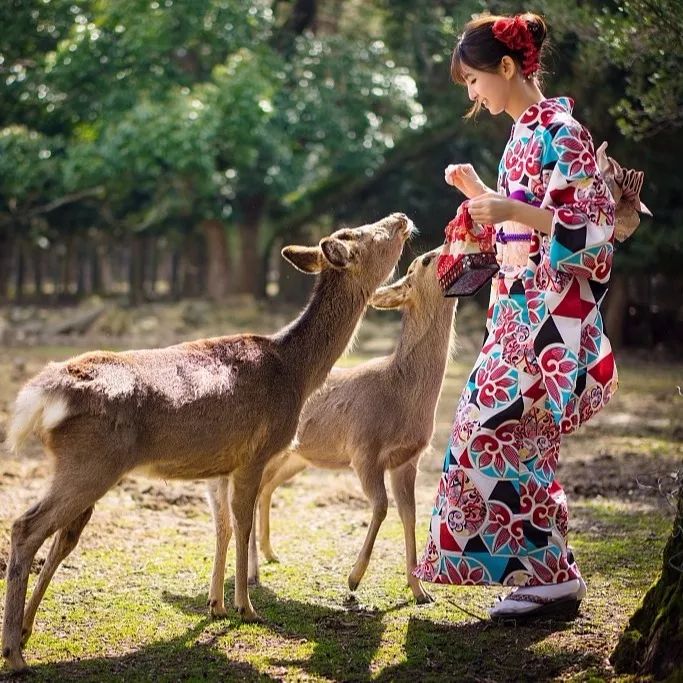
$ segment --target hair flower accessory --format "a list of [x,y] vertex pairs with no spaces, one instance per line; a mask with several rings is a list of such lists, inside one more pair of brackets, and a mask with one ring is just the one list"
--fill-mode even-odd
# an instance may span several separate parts
[[534,42],[526,20],[520,14],[513,17],[500,18],[493,23],[492,30],[494,37],[513,51],[520,52],[523,58],[522,73],[527,78],[539,69],[538,55],[539,51]]

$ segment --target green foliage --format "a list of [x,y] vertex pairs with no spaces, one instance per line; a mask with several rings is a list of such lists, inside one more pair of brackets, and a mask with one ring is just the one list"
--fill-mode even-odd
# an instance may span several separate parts
[[621,0],[613,10],[607,4],[596,21],[603,57],[624,70],[626,83],[625,95],[612,108],[612,113],[617,116],[620,128],[625,135],[637,139],[651,136],[662,130],[680,127],[683,123],[683,19],[680,2],[676,0]]
[[[206,217],[237,225],[255,199],[264,208],[259,222],[273,231],[286,232],[290,221],[324,220],[319,211],[353,221],[400,209],[418,219],[427,247],[437,242],[460,197],[442,183],[442,168],[449,162],[472,161],[489,184],[494,184],[497,162],[509,130],[509,121],[482,115],[476,124],[460,119],[469,105],[465,91],[451,84],[448,69],[451,50],[462,24],[476,11],[509,13],[525,9],[515,1],[396,0],[313,2],[319,20],[300,33],[291,17],[298,3],[263,0],[9,0],[0,7],[0,81],[3,178],[0,185],[0,221],[27,222],[27,211],[72,197],[62,210],[43,213],[56,237],[82,222],[113,230],[153,230],[161,234],[192,227]],[[577,99],[577,116],[588,125],[596,141],[609,140],[611,153],[626,165],[647,170],[644,196],[657,218],[620,250],[617,267],[638,271],[677,272],[681,251],[681,212],[676,179],[682,143],[666,132],[681,124],[681,20],[676,1],[624,0],[572,4],[556,0],[539,0],[536,9],[548,16],[553,46],[544,92],[570,95]],[[651,136],[646,149],[634,139]]]

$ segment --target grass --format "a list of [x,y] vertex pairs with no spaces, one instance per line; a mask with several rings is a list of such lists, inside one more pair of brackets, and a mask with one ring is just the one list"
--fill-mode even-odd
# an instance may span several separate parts
[[[29,680],[114,680],[122,676],[132,681],[153,674],[155,680],[231,677],[241,680],[445,680],[458,671],[458,680],[513,680],[521,662],[523,674],[536,680],[581,678],[589,669],[606,678],[604,658],[626,619],[655,575],[657,560],[671,521],[661,513],[630,512],[627,505],[591,501],[575,506],[575,517],[590,519],[596,530],[575,534],[574,545],[592,587],[579,619],[570,625],[549,622],[534,627],[504,628],[469,616],[483,615],[493,592],[476,588],[432,587],[438,601],[424,608],[414,605],[406,588],[398,550],[402,545],[400,526],[394,515],[384,529],[373,562],[354,602],[343,583],[362,536],[362,525],[355,521],[353,538],[339,553],[339,537],[345,537],[343,517],[362,518],[357,508],[326,516],[326,527],[311,534],[303,523],[297,529],[294,519],[306,520],[319,508],[306,499],[319,477],[307,475],[294,500],[299,509],[282,506],[274,520],[273,536],[282,555],[282,564],[263,566],[261,587],[252,590],[252,598],[266,623],[244,626],[236,615],[217,622],[205,617],[211,555],[210,519],[205,515],[198,519],[207,531],[199,538],[169,526],[159,528],[154,535],[144,533],[119,547],[90,548],[74,555],[56,577],[42,607],[35,632],[26,653],[34,667]],[[225,588],[232,592],[232,579]]]
[[[100,502],[78,548],[60,567],[38,613],[34,633],[25,652],[31,671],[12,680],[48,681],[59,680],[413,681],[630,680],[616,677],[606,660],[627,620],[658,573],[662,549],[671,527],[671,513],[652,490],[640,488],[636,479],[655,485],[679,465],[683,451],[676,428],[680,401],[674,386],[683,383],[683,365],[655,366],[622,362],[621,389],[603,418],[566,442],[559,474],[570,495],[572,543],[590,589],[578,619],[570,624],[548,621],[525,627],[496,626],[486,620],[486,609],[500,589],[432,586],[435,603],[417,607],[405,584],[402,527],[393,506],[379,534],[370,566],[355,596],[350,594],[345,580],[364,538],[370,514],[353,474],[307,471],[275,494],[271,539],[282,563],[261,565],[261,586],[251,590],[252,600],[265,622],[248,626],[234,614],[223,620],[209,620],[205,607],[213,554],[212,526],[201,483],[176,483],[127,478]],[[473,359],[471,352],[451,364],[439,410],[433,452],[425,455],[417,484],[418,548],[424,544],[428,514],[457,397]],[[0,560],[6,558],[8,532],[12,519],[35,500],[49,473],[36,448],[23,459],[0,459]],[[0,351],[0,373],[10,379],[0,391],[0,432],[10,400],[20,383],[47,359],[67,357],[70,349],[23,350],[24,366],[14,370],[13,353]],[[225,603],[232,599],[234,555],[229,553]],[[344,360],[347,365],[363,359],[354,355]],[[5,580],[0,580],[0,597],[4,597]]]

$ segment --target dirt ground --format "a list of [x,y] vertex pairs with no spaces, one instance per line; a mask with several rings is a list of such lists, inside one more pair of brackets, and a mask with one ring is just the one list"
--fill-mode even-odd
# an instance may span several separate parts
[[[592,514],[595,504],[636,515],[645,528],[643,538],[656,538],[660,548],[662,524],[646,531],[648,514],[666,518],[668,511],[665,494],[673,489],[683,458],[683,424],[681,420],[683,364],[657,364],[624,354],[620,359],[621,385],[610,406],[577,434],[565,439],[558,474],[575,508],[572,528],[593,538],[607,533],[622,539],[629,531],[620,527],[619,515]],[[154,543],[161,529],[174,529],[180,538],[206,538],[206,560],[210,563],[211,525],[202,482],[166,482],[128,476],[102,500],[76,551],[58,571],[68,577],[82,571],[82,556],[89,551],[135,553],[143,544]],[[283,565],[297,562],[296,541],[278,542],[277,532],[288,534],[279,524],[286,524],[292,509],[307,511],[304,521],[292,517],[292,535],[316,534],[334,526],[341,538],[323,553],[329,570],[339,575],[334,549],[347,545],[342,563],[347,568],[359,548],[369,519],[369,509],[353,473],[307,471],[275,494],[273,545],[277,551],[284,544]],[[21,457],[11,456],[2,449],[7,419],[18,388],[48,360],[61,360],[81,350],[72,344],[65,346],[26,345],[0,347],[0,579],[6,567],[11,521],[38,500],[49,479],[50,464],[34,441]],[[428,516],[457,398],[476,353],[475,335],[461,335],[459,351],[449,368],[438,412],[432,449],[423,456],[417,485],[418,547],[423,542]],[[605,660],[628,616],[632,601],[613,611],[610,625],[577,635],[569,646],[591,652],[591,662],[605,677],[611,677]],[[384,326],[375,322],[355,353],[342,361],[352,365],[389,348],[397,330],[396,319]],[[383,529],[372,561],[375,567],[387,561],[400,568],[402,550],[393,542],[382,541]],[[642,584],[647,585],[657,570],[656,556],[650,562]],[[289,668],[279,677],[268,670],[272,680],[297,679]],[[42,548],[32,570],[36,573],[48,549]],[[473,610],[483,614],[486,605],[473,598]],[[397,520],[386,522],[396,528],[395,538],[400,538]],[[129,345],[119,339],[113,346],[121,348]],[[596,602],[595,611],[608,609]],[[570,665],[561,676],[573,672]],[[608,586],[602,599],[608,600]]]

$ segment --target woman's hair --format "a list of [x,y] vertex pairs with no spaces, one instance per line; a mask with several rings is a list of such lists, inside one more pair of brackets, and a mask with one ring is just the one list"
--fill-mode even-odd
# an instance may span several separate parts
[[[480,15],[467,23],[453,51],[451,63],[451,77],[457,83],[465,85],[463,66],[468,66],[474,69],[493,73],[497,71],[504,56],[511,57],[526,78],[535,78],[541,70],[547,33],[546,23],[541,16],[531,13],[512,16]],[[474,115],[479,111],[480,105],[476,102],[466,117]]]

